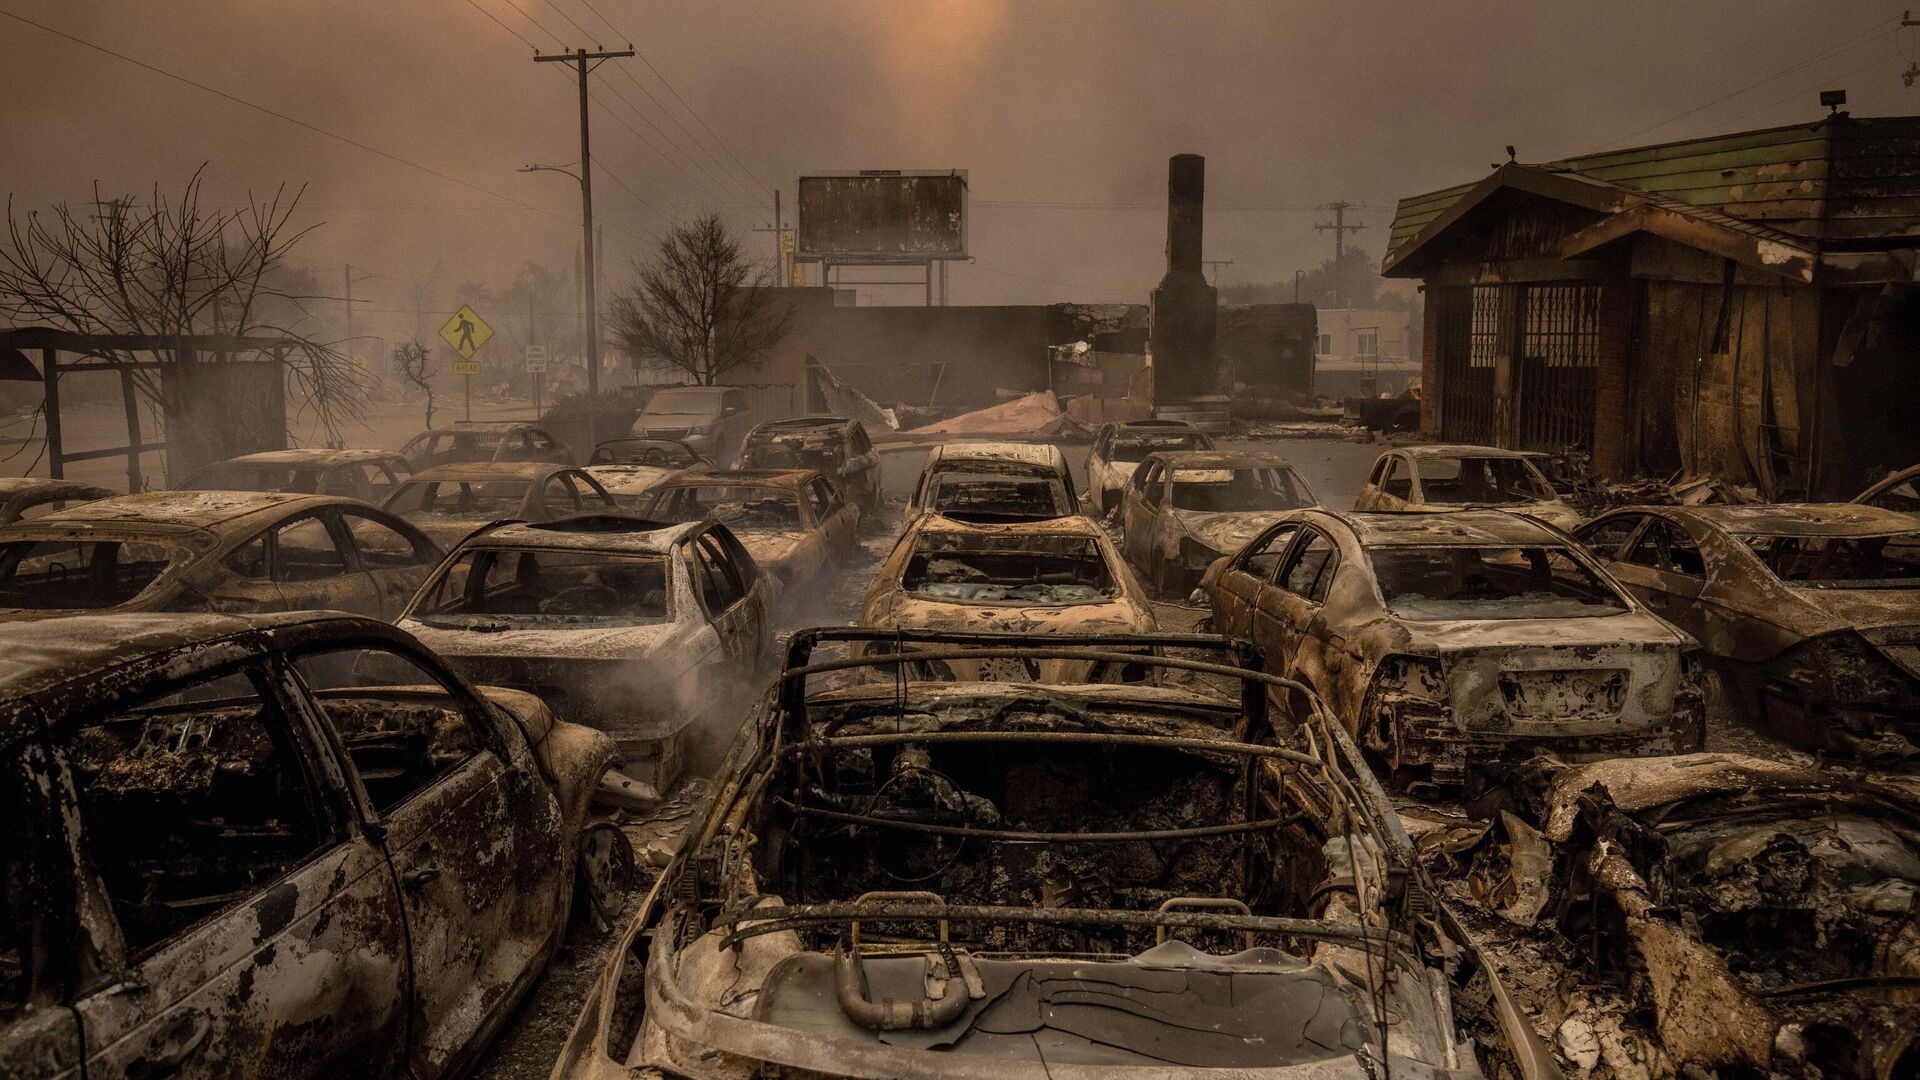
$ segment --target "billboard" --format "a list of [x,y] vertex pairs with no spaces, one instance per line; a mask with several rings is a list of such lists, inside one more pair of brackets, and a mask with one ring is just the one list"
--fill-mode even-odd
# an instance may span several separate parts
[[966,258],[966,215],[967,173],[963,170],[929,171],[870,170],[857,172],[815,174],[798,177],[797,259],[854,263],[907,262]]

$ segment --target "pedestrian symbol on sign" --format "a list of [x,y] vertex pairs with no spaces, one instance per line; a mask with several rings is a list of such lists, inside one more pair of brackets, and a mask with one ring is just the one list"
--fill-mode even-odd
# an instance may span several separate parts
[[492,329],[470,306],[462,305],[440,330],[441,338],[465,360],[471,360],[473,356],[493,335]]

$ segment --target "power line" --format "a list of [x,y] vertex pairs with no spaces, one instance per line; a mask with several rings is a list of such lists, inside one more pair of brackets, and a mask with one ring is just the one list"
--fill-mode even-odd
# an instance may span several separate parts
[[521,34],[482,6],[475,0],[466,0],[467,3],[531,49],[537,50],[538,46],[530,39]]
[[597,48],[597,42],[593,41],[594,36],[587,31],[553,0],[547,0],[547,6],[557,12],[585,38]]
[[[745,176],[762,191],[772,195],[772,190],[739,157],[726,142],[685,100],[673,85],[647,56],[636,49],[636,55],[667,91],[734,163]],[[618,38],[625,39],[632,49],[632,36],[625,34],[595,7],[591,0],[581,0],[582,5]],[[648,96],[664,114],[706,153],[712,156],[693,134],[680,124],[670,111],[648,92]],[[646,93],[638,80],[629,74],[629,78]],[[722,165],[717,158],[713,158],[716,165]]]
[[[1891,60],[1899,60],[1898,56],[1879,56],[1836,76],[1824,76],[1817,82],[1803,87],[1786,96],[1774,100],[1725,121],[1719,122],[1709,127],[1722,127],[1729,126],[1747,118],[1803,97],[1817,87],[1848,78],[1878,64],[1883,64]],[[1695,134],[1701,134],[1710,128],[1696,129]]]
[[[671,135],[662,129],[629,99],[603,77],[600,84],[618,100],[627,105],[629,109],[685,157],[688,163],[701,170],[713,184],[724,187],[728,183],[696,160],[674,141]],[[655,152],[698,186],[701,182],[655,146]],[[753,196],[752,192],[740,186],[737,180],[732,180],[731,184],[749,198]],[[652,148],[652,143],[648,140],[648,145]]]
[[621,67],[621,71],[655,106],[669,120],[711,161],[727,175],[727,182],[751,200],[757,198],[753,189],[742,184],[710,150],[702,143],[627,69]]
[[522,8],[513,0],[501,0],[542,32],[556,44],[564,47],[564,41],[548,27]]
[[534,205],[340,134],[277,110],[151,64],[4,9],[0,7],[0,15],[150,72],[283,121],[338,142],[527,210],[563,220],[568,220],[544,208]]
[[1794,73],[1830,57],[1856,48],[1870,40],[1894,18],[1883,18],[1874,22],[1863,32],[1838,45],[1829,48],[1747,85],[1660,121],[1607,140],[1607,145],[1617,145],[1700,112],[1787,75]]

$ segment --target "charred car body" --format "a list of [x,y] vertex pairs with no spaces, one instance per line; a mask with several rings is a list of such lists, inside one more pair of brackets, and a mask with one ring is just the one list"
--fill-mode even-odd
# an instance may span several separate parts
[[1920,1074],[1920,1015],[1914,987],[1920,980],[1920,921],[1914,916],[1920,887],[1920,802],[1908,787],[1735,754],[1695,754],[1568,766],[1545,755],[1513,769],[1481,797],[1483,810],[1499,809],[1499,823],[1477,850],[1469,880],[1483,898],[1519,925],[1543,924],[1576,942],[1594,974],[1623,991],[1631,1014],[1651,1017],[1669,1071],[1684,1065],[1725,1075],[1806,1075],[1883,1080]]
[[1820,505],[1649,507],[1624,509],[1600,517],[1577,534],[1621,581],[1668,619],[1701,641],[1727,702],[1759,728],[1804,747],[1891,758],[1920,757],[1920,524],[1910,515],[1862,503]]
[[1151,453],[1144,458],[1127,484],[1120,511],[1123,552],[1160,593],[1184,599],[1211,564],[1223,556],[1234,553],[1289,511],[1319,505],[1311,490],[1286,461],[1272,454],[1253,452],[1184,451]]
[[1459,782],[1471,755],[1476,760],[1548,746],[1569,757],[1676,752],[1699,747],[1705,715],[1694,642],[1621,589],[1577,544],[1535,520],[1499,511],[1370,514],[1300,511],[1210,570],[1202,586],[1210,598],[1214,629],[1258,643],[1274,670],[1311,686],[1400,782]]
[[[989,631],[1044,635],[1064,633],[1152,633],[1158,628],[1147,598],[1102,529],[1082,514],[1025,523],[974,525],[931,512],[912,521],[866,591],[860,623],[868,627]],[[929,663],[914,669],[923,677],[1073,681],[1140,681],[1148,670],[1137,665],[1089,667],[1048,660],[1031,669],[1009,660],[974,666]]]
[[1475,1048],[1522,1078],[1559,1075],[1503,989],[1433,893],[1392,810],[1343,731],[1320,716],[1292,718],[1316,734],[1300,751],[1279,745],[1265,712],[1270,676],[1224,639],[1173,635],[1058,638],[900,632],[914,649],[939,658],[1116,661],[1112,647],[1194,648],[1208,660],[1152,659],[1230,682],[1227,696],[1149,686],[868,681],[817,691],[808,680],[891,663],[885,655],[819,660],[815,647],[898,644],[894,631],[837,629],[796,634],[786,671],[723,765],[718,795],[648,899],[575,1024],[556,1076],[1089,1078],[1106,1075],[1285,1077],[1483,1075]]
[[906,512],[908,519],[930,510],[963,520],[990,521],[1036,520],[1083,512],[1064,455],[1055,445],[999,442],[939,443],[929,451]]
[[798,599],[810,585],[850,554],[858,528],[858,510],[841,499],[829,480],[810,470],[765,470],[737,469],[725,471],[692,470],[657,486],[637,503],[632,511],[650,520],[672,522],[711,520],[726,524],[758,566],[777,577],[790,600]]
[[1526,514],[1562,529],[1572,529],[1583,520],[1580,513],[1562,501],[1549,480],[1536,465],[1534,453],[1471,445],[1420,445],[1397,448],[1382,454],[1371,468],[1366,485],[1353,507],[1360,511],[1447,510],[1470,508],[1495,508]]
[[85,611],[210,611],[236,613],[332,608],[379,618],[394,618],[442,555],[432,540],[408,523],[357,500],[326,496],[209,491],[150,493],[99,500],[0,528],[0,620]]
[[178,490],[234,490],[346,496],[377,504],[414,469],[405,457],[390,451],[305,448],[268,451],[228,459],[196,472],[178,486]]
[[535,697],[506,690],[475,691],[393,626],[331,613],[272,616],[122,615],[67,618],[0,628],[0,796],[13,837],[5,846],[5,933],[0,948],[0,1070],[11,1076],[443,1076],[461,1072],[504,1020],[560,942],[569,916],[590,793],[614,750],[602,734],[554,721]]
[[881,490],[880,458],[860,421],[832,416],[808,416],[763,422],[747,433],[740,450],[739,465],[751,468],[803,468],[815,470],[830,479],[843,497],[858,506],[864,516],[870,516],[878,506]]
[[399,451],[416,471],[457,463],[514,462],[537,461],[570,464],[574,461],[572,451],[543,428],[529,423],[510,421],[461,422],[451,427],[431,429],[414,436]]
[[1915,465],[1891,474],[1871,486],[1852,501],[1912,515],[1920,515],[1920,465]]
[[382,506],[388,511],[408,520],[442,544],[451,545],[475,529],[495,520],[547,521],[584,512],[606,512],[618,509],[614,500],[595,478],[580,468],[541,462],[460,463],[423,470],[395,490]]
[[1086,497],[1091,500],[1097,514],[1103,517],[1119,506],[1122,495],[1138,466],[1149,454],[1160,452],[1211,450],[1215,448],[1210,436],[1185,421],[1168,419],[1143,419],[1105,424],[1096,432],[1087,463]]
[[769,656],[773,585],[724,526],[708,523],[670,525],[616,516],[582,516],[546,524],[509,524],[481,531],[460,544],[420,591],[399,624],[468,677],[535,693],[563,720],[595,727],[612,735],[621,751],[623,774],[664,793],[680,772],[689,726],[723,721],[728,707],[745,708],[755,672]]
[[0,526],[63,508],[70,503],[74,504],[112,497],[118,493],[106,488],[71,481],[29,477],[0,477]]

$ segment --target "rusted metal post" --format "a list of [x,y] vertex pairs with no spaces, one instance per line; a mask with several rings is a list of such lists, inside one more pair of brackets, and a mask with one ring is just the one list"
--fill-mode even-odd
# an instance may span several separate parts
[[49,476],[55,479],[64,479],[63,444],[59,402],[57,350],[48,346],[42,350],[44,387],[43,396],[43,406],[46,422],[46,446],[48,458]]
[[139,419],[137,390],[132,370],[123,367],[119,372],[127,431],[127,462],[128,494],[134,494],[144,490],[141,465],[142,443],[141,428]]

